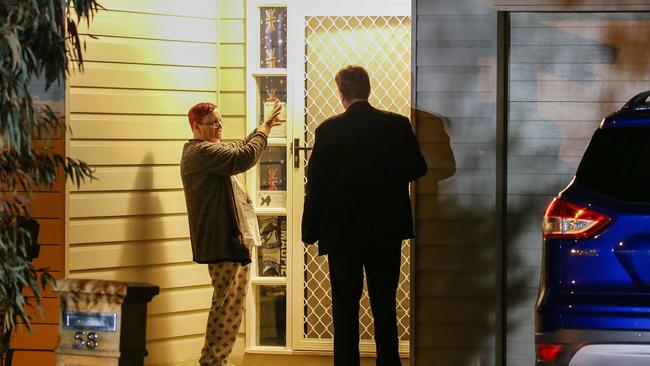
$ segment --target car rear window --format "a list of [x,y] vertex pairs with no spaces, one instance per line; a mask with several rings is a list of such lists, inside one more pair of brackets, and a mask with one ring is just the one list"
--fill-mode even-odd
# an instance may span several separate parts
[[617,128],[599,129],[594,134],[579,166],[576,176],[576,180],[588,188],[602,194],[616,199],[633,202],[650,203],[650,127],[635,127],[633,128]]

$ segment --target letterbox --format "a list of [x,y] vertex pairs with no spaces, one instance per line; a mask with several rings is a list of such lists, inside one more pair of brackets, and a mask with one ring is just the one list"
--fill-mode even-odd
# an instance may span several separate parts
[[147,304],[159,291],[159,287],[151,284],[95,280],[71,279],[57,280],[56,290],[61,301],[61,318],[59,332],[59,342],[56,349],[57,359],[57,366],[136,366],[143,365],[147,353],[145,345]]

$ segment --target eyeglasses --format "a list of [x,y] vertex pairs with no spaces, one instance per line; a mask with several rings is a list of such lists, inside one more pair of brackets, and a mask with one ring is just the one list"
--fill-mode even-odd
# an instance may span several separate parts
[[217,128],[222,126],[222,122],[220,121],[214,121],[216,122],[204,123],[198,123],[201,125],[212,126],[213,128]]

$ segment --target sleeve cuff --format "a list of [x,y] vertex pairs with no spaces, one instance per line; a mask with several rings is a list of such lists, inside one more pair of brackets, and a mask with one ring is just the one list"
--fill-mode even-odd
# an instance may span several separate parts
[[254,134],[258,134],[258,133],[262,135],[266,138],[268,139],[268,135],[262,131],[260,131],[260,130],[256,128],[255,132],[254,133]]

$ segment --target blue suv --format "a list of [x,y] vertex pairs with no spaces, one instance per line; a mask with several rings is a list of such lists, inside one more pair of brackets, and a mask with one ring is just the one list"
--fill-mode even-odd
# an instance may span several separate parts
[[650,365],[650,102],[646,101],[650,95],[649,90],[634,97],[619,110],[604,119],[592,138],[572,182],[549,203],[543,218],[543,259],[540,287],[536,305],[536,365],[603,366],[608,365],[625,366]]

